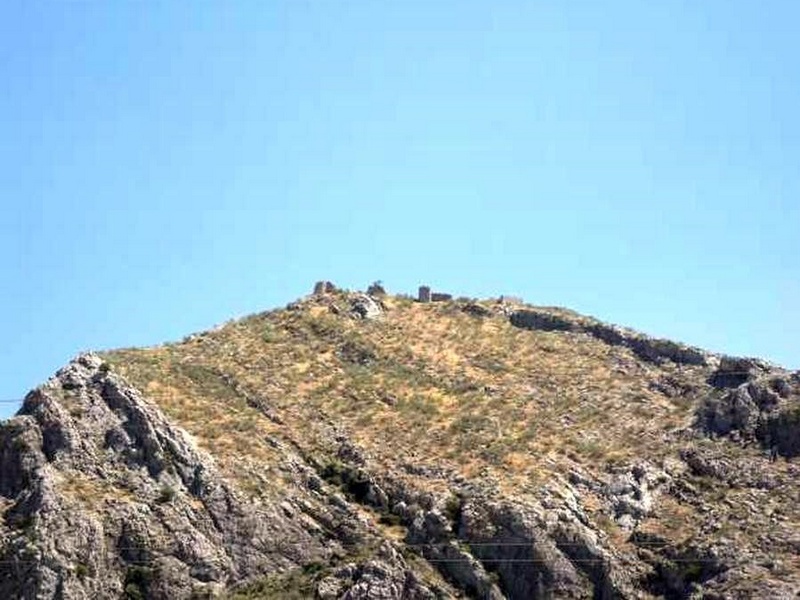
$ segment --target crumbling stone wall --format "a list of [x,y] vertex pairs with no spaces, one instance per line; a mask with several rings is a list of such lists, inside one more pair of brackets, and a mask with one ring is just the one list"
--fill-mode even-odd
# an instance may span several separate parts
[[418,301],[423,303],[434,302],[439,302],[452,300],[452,296],[451,294],[436,292],[431,292],[430,286],[420,286],[418,293]]
[[328,281],[317,281],[314,286],[313,294],[317,296],[322,295],[329,293],[335,292],[337,288],[336,288],[332,282]]

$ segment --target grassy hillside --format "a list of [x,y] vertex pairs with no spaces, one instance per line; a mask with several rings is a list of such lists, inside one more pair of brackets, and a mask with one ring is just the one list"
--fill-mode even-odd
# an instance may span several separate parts
[[[603,544],[622,564],[639,562],[641,597],[668,595],[719,574],[704,552],[722,539],[726,547],[749,547],[753,565],[739,565],[742,576],[731,580],[729,593],[746,595],[749,583],[762,577],[796,582],[800,567],[795,546],[766,543],[769,535],[792,537],[800,528],[792,462],[770,463],[761,446],[699,435],[696,424],[699,405],[716,392],[708,383],[716,364],[712,356],[707,365],[645,360],[628,347],[576,331],[523,330],[509,323],[507,307],[493,300],[419,303],[403,297],[384,296],[380,319],[355,319],[349,312],[353,294],[338,292],[304,299],[283,309],[257,314],[177,342],[150,348],[115,350],[102,354],[114,370],[138,388],[211,454],[224,475],[252,498],[280,499],[296,485],[280,449],[284,443],[297,450],[329,480],[359,499],[354,464],[374,478],[388,473],[391,480],[440,499],[453,497],[453,481],[478,481],[498,497],[525,504],[553,494],[564,501],[579,488],[578,507]],[[619,473],[628,473],[644,460],[672,482],[653,496],[656,507],[639,515],[634,528],[620,520],[619,501],[609,501],[609,481]],[[737,464],[744,473],[767,468],[775,484],[737,483],[691,464]],[[408,542],[402,516],[388,509],[368,516],[392,539]],[[584,317],[562,309],[541,307],[538,311],[567,321],[586,322]],[[342,455],[342,439],[359,460]],[[310,578],[288,585],[304,589]]]

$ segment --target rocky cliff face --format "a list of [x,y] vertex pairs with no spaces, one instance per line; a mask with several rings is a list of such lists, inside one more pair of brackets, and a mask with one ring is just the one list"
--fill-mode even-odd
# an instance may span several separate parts
[[[0,429],[0,492],[5,510],[0,567],[0,598],[183,598],[215,596],[232,584],[312,564],[333,563],[344,541],[368,543],[369,528],[350,507],[311,490],[321,481],[289,451],[283,458],[295,463],[296,493],[256,504],[221,478],[212,457],[198,449],[187,433],[169,422],[158,408],[118,376],[98,356],[89,354],[78,357],[46,384],[29,394],[19,414]],[[370,586],[395,590],[396,581],[414,577],[389,544],[370,566],[388,570]],[[352,587],[356,598],[365,576],[356,576],[338,586],[344,591]],[[408,587],[425,593],[424,584],[412,582]],[[338,528],[332,540],[327,536],[329,528]]]
[[702,408],[701,419],[707,433],[730,436],[739,439],[756,442],[767,448],[776,456],[794,457],[800,453],[800,372],[790,373],[771,367],[758,360],[725,358],[709,380],[720,392],[709,397]]
[[799,453],[800,375],[757,360],[724,357],[607,325],[563,310],[527,307],[510,311],[491,302],[451,302],[433,305],[339,292],[294,303],[289,310],[266,313],[160,348],[81,355],[28,395],[18,416],[0,425],[0,597],[17,598],[421,598],[794,598],[800,590],[800,506],[794,457]]

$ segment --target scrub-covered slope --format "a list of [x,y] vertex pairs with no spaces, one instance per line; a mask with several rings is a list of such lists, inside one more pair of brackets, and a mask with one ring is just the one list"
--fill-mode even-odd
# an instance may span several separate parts
[[800,452],[800,376],[755,359],[731,359],[608,325],[566,310],[473,300],[419,303],[406,298],[331,291],[170,344],[81,356],[27,397],[23,410],[0,429],[0,501],[4,516],[0,538],[0,596],[34,598],[178,598],[228,596],[243,598],[682,598],[703,593],[705,598],[794,597],[800,590],[800,508],[794,456]]

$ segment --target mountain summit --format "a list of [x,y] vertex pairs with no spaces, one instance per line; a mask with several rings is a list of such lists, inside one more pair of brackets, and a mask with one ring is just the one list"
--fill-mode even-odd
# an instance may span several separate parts
[[800,375],[763,361],[719,355],[607,324],[562,308],[529,306],[514,298],[474,300],[427,291],[418,299],[387,295],[379,284],[360,294],[322,283],[310,297],[166,345],[80,355],[27,396],[17,416],[0,424],[0,597],[25,599],[144,598],[492,599],[583,598],[795,598],[800,591],[800,488],[795,458],[800,452]]

